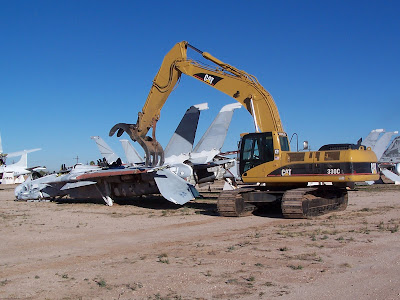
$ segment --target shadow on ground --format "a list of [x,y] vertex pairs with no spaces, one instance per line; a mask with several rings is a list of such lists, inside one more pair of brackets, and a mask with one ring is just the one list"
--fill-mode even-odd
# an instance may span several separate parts
[[[212,216],[218,216],[217,207],[215,201],[209,201],[202,199],[189,202],[182,206],[173,203],[167,200],[161,196],[140,196],[133,198],[118,198],[114,199],[114,204],[122,206],[134,206],[151,210],[159,211],[162,210],[177,210],[186,208],[195,210],[195,214],[200,214]],[[99,198],[65,198],[53,200],[54,202],[60,205],[65,204],[94,204],[105,205],[104,199]]]

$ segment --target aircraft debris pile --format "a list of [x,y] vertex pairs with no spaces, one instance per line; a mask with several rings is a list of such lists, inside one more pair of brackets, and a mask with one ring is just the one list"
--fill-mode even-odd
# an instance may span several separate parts
[[91,137],[96,143],[103,157],[96,166],[78,164],[66,171],[65,164],[59,174],[51,174],[35,180],[30,179],[15,188],[16,199],[25,201],[30,200],[57,199],[67,196],[74,198],[102,198],[107,205],[112,206],[115,198],[128,198],[151,194],[160,194],[169,201],[176,204],[182,205],[193,199],[199,195],[195,187],[197,183],[209,182],[226,177],[234,177],[227,170],[234,166],[235,159],[230,159],[219,156],[234,110],[240,107],[237,103],[224,106],[194,149],[193,147],[200,111],[208,108],[207,103],[195,105],[187,110],[171,139],[166,149],[166,157],[163,165],[145,166],[144,160],[127,140],[121,140],[127,160],[125,164],[106,143],[100,136]]

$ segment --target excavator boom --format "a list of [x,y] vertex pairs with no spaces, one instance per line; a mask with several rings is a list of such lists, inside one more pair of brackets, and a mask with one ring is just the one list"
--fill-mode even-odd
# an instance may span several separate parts
[[[173,90],[180,78],[182,73],[197,79],[210,86],[232,97],[244,106],[253,117],[256,127],[261,131],[277,131],[282,132],[283,130],[278,110],[272,97],[259,83],[256,77],[223,62],[206,52],[203,52],[192,46],[185,41],[182,41],[174,46],[165,56],[160,68],[154,79],[146,101],[141,112],[139,112],[136,124],[127,124],[121,123],[114,126],[110,133],[111,137],[118,129],[118,137],[125,131],[130,135],[132,139],[139,142],[149,154],[155,157],[159,156],[161,157],[159,144],[156,144],[154,131],[156,123],[160,117],[160,112],[170,94]],[[200,53],[203,57],[216,65],[215,67],[206,66],[196,61],[187,58],[187,49],[188,47]],[[158,145],[146,144],[143,140],[148,132],[153,127],[153,137],[150,142]]]
[[[232,97],[243,105],[254,116],[261,131],[283,131],[277,107],[272,97],[259,83],[256,77],[223,62],[206,52],[203,52],[184,41],[177,44],[167,53],[155,78],[146,101],[136,123],[137,129],[140,135],[144,136],[151,127],[152,122],[159,119],[161,109],[180,78],[182,73],[195,78],[219,90]],[[198,52],[206,59],[217,65],[217,67],[211,67],[203,65],[198,62],[187,58],[187,49],[188,47]],[[252,107],[253,101],[254,110]]]

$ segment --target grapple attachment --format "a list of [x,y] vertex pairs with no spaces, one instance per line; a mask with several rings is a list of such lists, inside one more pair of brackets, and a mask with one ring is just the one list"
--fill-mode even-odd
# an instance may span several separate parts
[[155,121],[153,127],[153,132],[152,137],[146,136],[141,136],[137,128],[136,124],[119,123],[113,126],[109,132],[109,136],[113,136],[117,130],[117,137],[120,137],[125,131],[133,141],[137,141],[145,151],[145,156],[146,161],[145,162],[146,166],[153,166],[162,165],[164,162],[164,153],[163,149],[161,145],[155,138]]

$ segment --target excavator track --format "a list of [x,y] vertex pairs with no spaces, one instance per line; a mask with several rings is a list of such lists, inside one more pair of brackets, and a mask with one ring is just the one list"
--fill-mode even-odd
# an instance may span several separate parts
[[334,211],[340,211],[346,209],[348,201],[348,197],[347,190],[331,187],[312,187],[310,188],[300,188],[286,191],[283,195],[281,205],[284,218],[307,218],[320,215]]
[[230,217],[238,217],[247,216],[252,214],[256,207],[249,203],[245,203],[245,202],[242,196],[243,192],[248,192],[254,190],[252,189],[239,188],[239,189],[222,191],[218,198],[217,204],[218,212],[221,216]]

